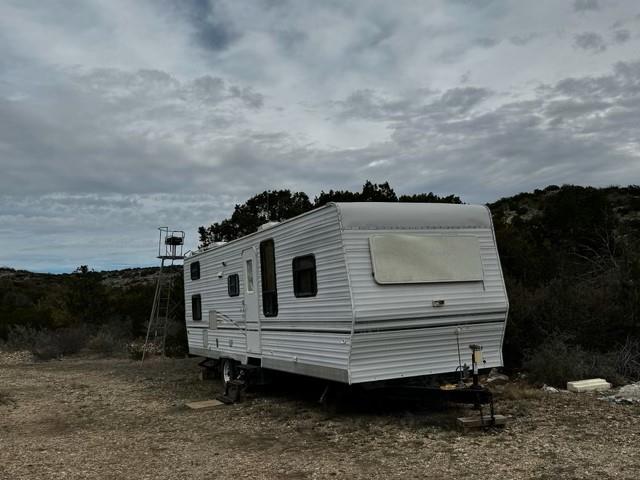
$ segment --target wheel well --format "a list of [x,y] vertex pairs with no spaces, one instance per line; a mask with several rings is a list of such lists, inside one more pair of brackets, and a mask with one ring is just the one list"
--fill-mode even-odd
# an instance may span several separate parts
[[260,367],[261,365],[261,358],[255,357],[248,357],[247,360],[247,365],[251,365]]

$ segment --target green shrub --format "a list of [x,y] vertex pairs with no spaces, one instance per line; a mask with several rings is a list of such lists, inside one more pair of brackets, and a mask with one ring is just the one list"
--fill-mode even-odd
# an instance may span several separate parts
[[[167,327],[165,343],[165,355],[171,357],[176,357],[185,356],[188,352],[188,344],[185,323],[174,320],[168,323]],[[140,360],[145,349],[143,338],[127,343],[127,350],[129,357],[135,360]],[[146,348],[146,353],[145,357],[159,355],[162,353],[162,347],[159,338],[157,342],[150,341]]]
[[145,346],[144,339],[138,339],[127,344],[127,351],[130,358],[134,360],[138,360],[142,359],[143,352],[146,350],[145,358],[161,354],[161,346],[155,343],[150,343]]
[[131,321],[112,321],[101,326],[96,333],[89,338],[87,345],[87,349],[91,352],[107,356],[125,352],[127,343],[131,341],[131,332],[132,326]]
[[84,348],[88,340],[89,335],[86,327],[71,327],[69,328],[65,328],[59,329],[54,332],[54,340],[57,344],[62,355],[69,355],[78,353]]
[[87,349],[91,352],[106,356],[110,356],[117,352],[122,344],[112,334],[103,331],[99,331],[94,335],[90,337],[87,343]]
[[55,336],[51,331],[40,331],[36,343],[31,350],[34,356],[39,360],[47,360],[62,358],[62,353]]
[[169,322],[167,326],[167,334],[165,344],[165,355],[172,357],[178,357],[186,355],[188,352],[188,343],[186,327],[184,322],[174,320]]
[[28,326],[20,325],[13,325],[9,327],[6,341],[2,343],[4,349],[10,351],[33,350],[36,343],[39,332],[37,329]]
[[2,347],[7,350],[14,351],[26,350],[31,352],[37,358],[41,360],[46,360],[79,353],[85,346],[89,338],[88,328],[84,327],[74,327],[62,328],[54,330],[46,329],[39,330],[27,326],[15,325],[10,328],[8,334],[7,338]]
[[31,350],[35,357],[41,360],[47,360],[77,353],[83,349],[87,342],[89,336],[86,328],[78,327],[71,327],[55,330],[42,330],[37,333],[34,345]]
[[628,337],[625,342],[612,354],[614,360],[616,371],[622,376],[632,381],[636,381],[640,380],[640,339]]
[[551,385],[565,389],[567,381],[579,380],[587,378],[598,377],[604,378],[615,384],[624,383],[624,378],[616,369],[615,353],[605,354],[585,351],[579,346],[570,345],[565,337],[555,334],[526,356],[523,366],[528,373],[531,380],[535,383]]

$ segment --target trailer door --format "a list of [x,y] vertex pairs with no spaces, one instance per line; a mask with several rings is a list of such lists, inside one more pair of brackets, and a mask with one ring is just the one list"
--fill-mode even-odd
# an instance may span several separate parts
[[243,307],[247,339],[247,353],[260,353],[260,328],[258,310],[258,301],[256,287],[256,253],[254,249],[250,248],[242,252],[244,282],[243,295]]

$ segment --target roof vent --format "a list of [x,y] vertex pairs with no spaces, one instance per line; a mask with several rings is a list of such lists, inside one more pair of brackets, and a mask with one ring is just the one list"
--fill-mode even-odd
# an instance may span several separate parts
[[279,224],[281,222],[274,221],[270,221],[263,224],[258,227],[258,231],[263,231],[273,227]]

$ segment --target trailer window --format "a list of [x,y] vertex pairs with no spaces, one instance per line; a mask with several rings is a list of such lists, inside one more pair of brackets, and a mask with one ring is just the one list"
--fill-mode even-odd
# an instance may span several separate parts
[[249,293],[253,293],[254,289],[253,268],[253,263],[252,259],[247,259],[245,263],[246,277],[246,291]]
[[240,291],[239,284],[239,275],[237,274],[232,274],[228,276],[228,295],[231,297],[239,296]]
[[275,260],[274,241],[271,239],[260,242],[260,258],[261,270],[263,314],[267,317],[273,317],[278,315],[278,307],[276,281],[276,269]]
[[316,265],[314,255],[305,255],[293,259],[292,265],[293,277],[294,293],[295,297],[311,297],[316,296],[317,292]]
[[192,295],[192,318],[194,321],[198,321],[202,320],[201,299],[201,295],[199,294],[195,294],[197,295]]
[[190,276],[191,280],[196,280],[200,279],[200,265],[199,261],[197,261],[190,264]]
[[380,284],[422,283],[479,281],[483,279],[480,249],[477,238],[473,236],[433,235],[388,234],[386,235],[375,235],[369,238],[373,270],[375,281]]

